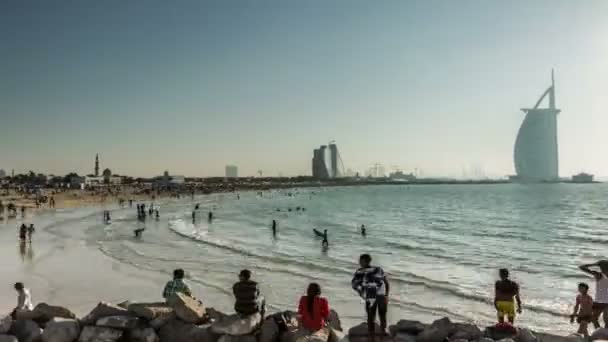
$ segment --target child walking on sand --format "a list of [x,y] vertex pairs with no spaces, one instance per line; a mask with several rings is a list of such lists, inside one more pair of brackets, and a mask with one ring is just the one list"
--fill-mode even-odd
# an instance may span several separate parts
[[576,298],[576,302],[573,313],[571,316],[571,323],[574,323],[575,316],[577,319],[577,323],[579,323],[579,328],[577,333],[581,334],[586,337],[589,337],[588,330],[588,324],[592,321],[593,309],[593,298],[588,294],[589,286],[585,283],[580,283],[578,286],[579,295]]

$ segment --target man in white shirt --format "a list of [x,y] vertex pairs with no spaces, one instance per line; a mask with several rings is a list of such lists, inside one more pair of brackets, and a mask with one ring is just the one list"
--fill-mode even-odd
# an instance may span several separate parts
[[[603,313],[603,319],[606,327],[608,327],[608,260],[602,260],[596,263],[583,265],[579,267],[582,271],[593,276],[596,281],[596,292],[593,304],[593,312],[592,323],[596,329],[600,327],[599,322],[599,318]],[[596,267],[599,268],[600,271],[591,269]]]
[[14,287],[18,294],[18,300],[17,307],[13,311],[12,316],[14,320],[18,312],[28,311],[32,311],[34,307],[33,306],[31,296],[29,289],[25,288],[23,283],[19,282],[14,285]]

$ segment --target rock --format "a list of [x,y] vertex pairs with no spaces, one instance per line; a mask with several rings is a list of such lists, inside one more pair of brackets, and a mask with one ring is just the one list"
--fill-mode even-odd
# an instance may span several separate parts
[[9,332],[13,322],[12,318],[10,316],[6,316],[0,320],[0,334],[6,334]]
[[442,342],[449,336],[453,329],[453,325],[449,318],[443,318],[435,321],[417,336],[416,342]]
[[257,340],[254,335],[237,336],[223,335],[219,340],[218,342],[257,342]]
[[259,342],[278,342],[280,333],[279,327],[274,317],[270,317],[265,319],[261,326],[260,331],[259,338]]
[[400,332],[395,335],[394,340],[396,342],[416,342],[416,337],[417,336],[406,333],[400,333]]
[[100,302],[91,312],[81,319],[81,323],[87,325],[91,325],[96,323],[100,318],[112,316],[129,316],[133,314],[124,308],[117,306],[111,304],[106,302]]
[[19,310],[21,309],[15,311],[15,319],[18,320],[35,320],[40,318],[40,314],[36,312],[29,310]]
[[205,312],[209,319],[213,321],[219,321],[225,318],[227,315],[213,308],[206,308]]
[[168,322],[172,320],[177,318],[177,317],[174,311],[171,311],[171,312],[160,315],[154,319],[150,321],[149,320],[149,325],[153,328],[157,330],[161,328],[163,326]]
[[522,329],[519,329],[518,333],[515,339],[516,342],[537,342],[538,340],[536,336],[529,330],[524,328],[520,328]]
[[586,340],[581,335],[575,334],[568,336],[558,336],[540,333],[536,333],[536,337],[537,337],[539,342],[585,342]]
[[128,309],[128,306],[134,303],[130,302],[132,301],[127,300],[122,302],[121,302],[117,304],[117,306],[125,309]]
[[[361,324],[351,328],[348,332],[348,336],[351,337],[356,337],[363,336],[367,337],[369,335],[367,323],[361,323]],[[375,324],[375,335],[379,335],[384,332],[382,332],[382,328],[377,324]]]
[[135,328],[138,324],[139,320],[137,317],[125,316],[110,316],[104,317],[99,319],[96,323],[97,326],[102,327],[112,328],[122,330],[126,330]]
[[34,342],[39,340],[42,333],[42,329],[38,325],[38,324],[31,320],[18,320],[13,322],[10,331],[11,335],[15,335],[20,342]]
[[132,330],[131,330],[129,334],[129,341],[132,342],[159,342],[159,338],[154,329],[152,328],[137,328]]
[[58,318],[54,318],[46,324],[46,326],[41,336],[42,342],[72,342],[77,340],[79,336],[80,332],[80,326],[78,321],[72,319]]
[[280,341],[283,342],[327,342],[330,334],[329,329],[325,328],[314,332],[309,331],[306,329],[299,329],[294,331],[290,331],[285,333],[281,335]]
[[503,339],[497,341],[499,342],[516,342],[512,339],[510,338],[507,338]]
[[204,305],[203,307],[202,303],[182,293],[177,293],[169,299],[169,305],[174,309],[178,318],[186,322],[196,324],[202,322],[205,312]]
[[212,335],[207,326],[197,326],[193,324],[184,322],[176,318],[168,322],[159,329],[158,334],[160,342],[213,342],[217,339]]
[[18,342],[18,340],[15,336],[3,334],[0,334],[0,342]]
[[[483,336],[483,332],[475,325],[473,324],[457,323],[452,324],[452,333],[449,339],[455,340],[459,339],[468,340],[472,341],[477,340]],[[527,342],[529,341],[524,341]]]
[[339,342],[343,340],[346,336],[342,331],[334,329],[335,328],[329,328],[329,336],[327,340],[329,342]]
[[78,340],[78,342],[114,342],[118,341],[121,337],[123,333],[121,330],[111,328],[92,326],[85,326],[82,331]]
[[241,336],[250,334],[255,331],[258,327],[261,321],[261,314],[255,314],[243,317],[237,314],[230,315],[219,321],[215,322],[211,325],[211,332],[215,334],[224,335]]
[[469,340],[467,339],[450,339],[450,342],[469,342]]
[[498,341],[502,339],[510,338],[514,338],[517,334],[517,332],[514,328],[506,326],[504,327],[491,326],[486,328],[484,332],[484,336],[492,339],[496,341]]
[[590,339],[591,341],[604,340],[608,340],[608,328],[601,328],[596,330],[591,334]]
[[425,329],[426,325],[418,321],[406,320],[400,320],[396,325],[392,325],[388,328],[392,336],[396,336],[399,333],[403,333],[413,335],[417,335]]
[[485,337],[483,337],[479,339],[475,342],[496,342],[493,339]]
[[340,319],[338,314],[335,310],[331,309],[330,312],[328,320],[328,327],[339,331],[343,331],[342,328]]
[[168,305],[164,303],[132,303],[128,305],[128,311],[132,313],[136,316],[148,320],[153,320],[160,317],[170,317],[174,310]]
[[33,312],[41,318],[45,320],[49,320],[53,318],[58,318],[75,319],[76,315],[68,309],[64,307],[59,306],[55,306],[44,303],[40,303],[34,308]]

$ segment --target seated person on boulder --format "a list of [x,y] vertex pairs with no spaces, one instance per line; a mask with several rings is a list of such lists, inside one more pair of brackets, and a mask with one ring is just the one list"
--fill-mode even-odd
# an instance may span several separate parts
[[172,297],[178,293],[181,293],[190,297],[192,297],[192,293],[190,288],[187,283],[183,280],[185,273],[183,269],[176,269],[173,273],[173,280],[169,281],[166,285],[163,291],[163,297],[167,301]]
[[242,270],[239,275],[239,281],[233,285],[233,291],[235,298],[235,312],[241,316],[248,316],[259,313],[263,316],[264,312],[264,301],[262,296],[261,298],[259,287],[257,282],[251,280],[251,272],[248,270]]
[[330,311],[327,298],[321,297],[321,287],[316,283],[310,283],[307,290],[307,295],[300,298],[298,309],[298,316],[303,327],[310,332],[315,332],[325,328],[329,317]]

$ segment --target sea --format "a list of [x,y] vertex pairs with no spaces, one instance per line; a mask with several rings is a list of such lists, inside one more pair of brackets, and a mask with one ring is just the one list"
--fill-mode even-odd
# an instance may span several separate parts
[[[5,272],[46,284],[53,289],[38,291],[38,299],[75,303],[81,298],[91,302],[96,290],[113,300],[136,295],[159,296],[174,268],[183,268],[198,297],[207,305],[230,310],[233,302],[232,287],[241,269],[250,269],[260,285],[270,311],[296,309],[297,301],[311,281],[319,283],[331,306],[338,311],[344,324],[350,326],[363,322],[365,315],[362,302],[349,284],[361,253],[371,253],[373,264],[384,268],[390,282],[389,321],[394,323],[401,319],[414,319],[427,322],[446,316],[453,320],[488,325],[496,320],[492,304],[494,285],[500,268],[508,268],[514,280],[520,284],[523,310],[518,323],[539,331],[566,334],[576,330],[566,319],[573,307],[579,282],[588,282],[594,296],[594,281],[577,269],[579,265],[607,258],[608,184],[498,184],[493,185],[390,185],[291,189],[256,192],[226,193],[155,201],[160,213],[160,220],[148,217],[146,223],[138,221],[135,206],[122,208],[115,204],[90,208],[49,211],[37,216],[36,248],[43,251],[32,257],[21,257],[22,266]],[[329,248],[325,251],[312,229],[328,230]],[[102,210],[111,210],[112,222],[106,225],[102,219]],[[273,237],[270,224],[274,218],[278,224],[277,236]],[[140,239],[134,237],[133,230],[146,227]],[[0,253],[6,261],[16,250],[12,249]],[[83,272],[93,282],[75,281]],[[196,203],[200,206],[194,224],[191,217]],[[361,224],[368,229],[365,237],[360,234]],[[206,219],[210,210],[215,218],[210,222]],[[4,222],[3,230],[13,229]]]

